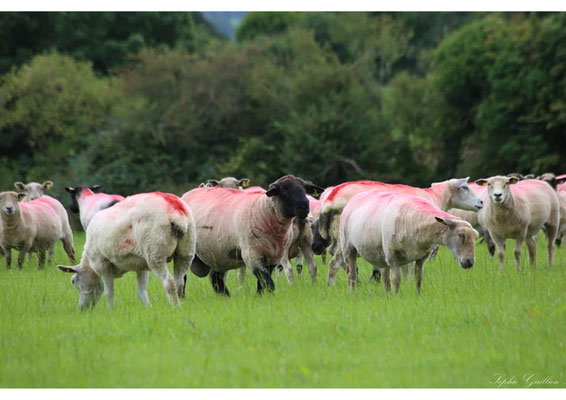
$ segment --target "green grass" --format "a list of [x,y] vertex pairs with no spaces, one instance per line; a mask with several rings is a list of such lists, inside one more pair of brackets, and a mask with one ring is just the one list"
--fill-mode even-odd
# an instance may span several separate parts
[[[512,246],[508,246],[506,272],[500,275],[496,260],[488,261],[485,245],[479,245],[476,265],[470,270],[462,270],[446,249],[441,249],[437,260],[426,264],[422,296],[417,296],[413,280],[403,281],[400,294],[386,297],[382,286],[367,282],[372,268],[360,261],[360,272],[363,282],[352,297],[348,294],[345,274],[341,270],[336,286],[326,288],[327,268],[319,263],[319,280],[315,286],[305,274],[290,287],[283,276],[276,280],[276,294],[259,297],[255,294],[256,280],[249,273],[245,287],[240,287],[235,272],[229,272],[228,286],[233,297],[225,299],[214,294],[208,279],[200,279],[191,274],[187,286],[188,295],[178,310],[170,307],[157,277],[151,276],[148,292],[153,306],[147,309],[137,298],[135,273],[115,281],[115,309],[108,310],[103,297],[94,310],[81,313],[78,309],[78,293],[70,282],[71,275],[59,272],[54,266],[69,263],[58,243],[54,262],[42,272],[36,269],[37,258],[26,262],[23,270],[6,270],[2,261],[0,269],[0,387],[496,387],[494,374],[517,378],[517,384],[505,387],[527,387],[522,375],[534,374],[540,379],[551,377],[560,384],[539,384],[532,387],[566,387],[566,248],[557,249],[555,268],[547,269],[545,243],[541,238],[538,250],[539,268],[533,269],[526,264],[520,274],[515,271],[512,261]],[[76,235],[76,249],[81,254],[85,235]]]

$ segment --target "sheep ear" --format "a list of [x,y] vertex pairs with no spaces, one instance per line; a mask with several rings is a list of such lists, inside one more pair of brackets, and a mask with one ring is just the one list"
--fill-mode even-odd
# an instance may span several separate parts
[[265,192],[266,196],[271,197],[278,194],[279,192],[279,188],[276,186],[271,186],[271,184],[269,189],[266,193]]
[[23,193],[18,193],[17,197],[19,202],[23,201],[26,195]]
[[511,184],[515,184],[520,181],[519,180],[519,179],[515,177],[511,177],[509,178],[508,179],[508,183]]
[[45,181],[42,186],[43,186],[44,189],[49,189],[54,185],[52,181]]
[[250,179],[246,178],[244,178],[240,180],[239,183],[243,188],[248,187],[250,183]]
[[98,189],[102,188],[102,185],[96,184],[97,185],[90,186],[90,189],[93,191],[100,190]]
[[207,182],[207,184],[211,186],[211,187],[215,187],[219,185],[219,181],[213,179],[209,179]]
[[19,190],[20,191],[25,191],[26,189],[26,185],[21,182],[15,182],[14,184],[15,188]]
[[79,271],[75,268],[77,267],[69,267],[61,265],[57,265],[59,266],[57,268],[63,272],[68,273],[76,273]]
[[454,223],[453,221],[449,219],[436,216],[435,217],[436,221],[446,226],[450,227],[454,225]]
[[69,193],[71,193],[71,194],[75,192],[75,189],[72,187],[66,187],[65,190],[66,191]]
[[475,181],[475,185],[476,184],[480,186],[486,186],[488,182],[487,181],[486,179],[479,179]]
[[557,178],[556,177],[555,181],[557,185],[566,182],[566,175],[565,177]]
[[198,187],[199,188],[204,188],[205,186],[205,184],[204,183],[200,183]]
[[456,187],[460,187],[466,185],[468,183],[469,177],[465,177],[467,178],[454,179],[454,183]]
[[307,193],[313,196],[314,198],[318,199],[323,191],[325,190],[309,181],[305,181],[305,185],[304,186],[306,193]]
[[535,177],[535,175],[533,174],[528,174],[523,177],[525,179],[534,179]]

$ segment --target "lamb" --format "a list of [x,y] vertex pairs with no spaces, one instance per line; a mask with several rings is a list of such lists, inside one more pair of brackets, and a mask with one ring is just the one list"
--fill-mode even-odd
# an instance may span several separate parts
[[395,292],[399,292],[400,284],[400,271],[398,267],[416,261],[416,292],[421,293],[423,269],[423,265],[435,245],[444,245],[450,250],[463,269],[471,268],[475,261],[475,244],[478,234],[469,223],[440,210],[428,201],[418,196],[377,191],[372,191],[354,195],[344,208],[340,218],[340,238],[341,250],[348,267],[348,279],[350,294],[353,291],[357,277],[356,259],[358,255],[380,270],[386,292],[390,291],[391,285],[389,273],[392,270]]
[[[172,194],[156,192],[130,196],[110,208],[102,210],[94,215],[87,229],[87,239],[80,264],[75,266],[57,266],[61,271],[74,274],[71,282],[80,291],[79,308],[83,310],[89,307],[94,307],[100,297],[103,288],[100,279],[104,285],[106,302],[109,308],[113,308],[114,288],[114,279],[120,277],[130,271],[136,272],[138,284],[137,295],[144,304],[151,305],[146,291],[150,270],[161,280],[170,305],[177,306],[183,290],[183,279],[194,257],[195,252],[196,230],[191,210],[180,198]],[[174,278],[169,271],[166,263],[174,259]]]
[[225,177],[218,181],[218,180],[211,179],[207,181],[206,187],[214,187],[218,186],[224,188],[240,189],[241,190],[249,186],[250,179],[246,178],[241,179],[237,179],[233,177]]
[[339,242],[339,217],[347,202],[356,194],[372,190],[378,190],[384,192],[398,193],[414,195],[424,198],[441,210],[445,211],[450,208],[457,208],[474,211],[480,210],[484,203],[469,188],[467,183],[469,178],[453,179],[433,184],[430,188],[422,189],[400,184],[389,184],[372,181],[357,181],[344,183],[335,187],[323,203],[318,226],[321,237],[331,246],[335,248],[335,253],[329,264],[328,286],[333,285],[336,279],[336,274],[342,261]]
[[111,207],[120,201],[125,200],[123,196],[119,195],[100,193],[94,193],[101,188],[101,185],[87,186],[78,185],[78,186],[65,188],[66,191],[71,194],[71,203],[70,210],[75,213],[80,213],[80,219],[82,227],[86,231],[90,222],[96,213],[104,209]]
[[283,257],[290,239],[292,222],[294,217],[305,219],[309,211],[309,204],[305,194],[323,190],[318,186],[291,175],[287,175],[270,184],[266,193],[250,192],[220,188],[197,188],[186,193],[181,197],[193,211],[199,239],[196,248],[196,255],[190,270],[199,277],[210,275],[212,286],[217,293],[229,296],[224,280],[227,271],[245,265],[257,277],[257,292],[261,294],[265,290],[274,291],[275,287],[270,274]]
[[548,243],[549,267],[553,265],[554,251],[554,240],[557,233],[559,221],[559,205],[556,193],[550,186],[544,182],[533,179],[520,181],[516,178],[503,176],[495,176],[487,179],[480,179],[475,182],[479,185],[487,186],[489,200],[480,216],[480,223],[488,229],[490,235],[495,242],[498,254],[500,271],[503,271],[505,239],[516,239],[515,254],[515,265],[518,271],[520,267],[521,244],[526,241],[531,265],[536,266],[536,248],[535,235],[544,228]]
[[45,265],[45,251],[54,246],[57,241],[62,240],[65,252],[74,263],[75,257],[75,252],[73,244],[73,236],[66,211],[60,202],[49,196],[43,196],[35,200],[24,202],[25,194],[8,191],[0,193],[0,209],[1,213],[0,236],[0,247],[4,249],[7,268],[11,268],[11,249],[19,249],[18,262],[18,268],[22,270],[25,254],[31,252],[38,253],[38,266],[41,270]]
[[14,185],[18,192],[24,193],[25,197],[24,196],[24,201],[29,201],[34,200],[40,197],[44,194],[44,191],[50,189],[53,185],[53,181],[45,181],[43,184],[32,182],[25,184],[21,182],[15,182]]

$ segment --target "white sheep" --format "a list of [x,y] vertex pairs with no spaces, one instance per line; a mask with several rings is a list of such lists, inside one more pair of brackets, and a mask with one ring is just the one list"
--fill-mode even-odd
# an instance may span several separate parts
[[444,212],[428,201],[418,196],[377,191],[372,191],[354,195],[344,208],[340,218],[340,238],[341,250],[348,267],[348,280],[351,293],[357,279],[357,270],[356,259],[358,255],[380,270],[386,291],[391,289],[389,271],[393,272],[394,291],[399,292],[400,282],[400,266],[416,261],[416,278],[417,291],[421,293],[423,265],[433,248],[438,245],[444,245],[449,249],[463,268],[471,268],[475,261],[475,244],[478,234],[469,223]]
[[1,192],[0,197],[0,211],[1,215],[0,234],[0,244],[5,253],[7,267],[11,268],[11,249],[19,250],[18,261],[18,267],[22,269],[25,253],[33,252],[38,254],[38,265],[41,270],[45,264],[45,254],[48,249],[53,247],[57,241],[61,240],[65,251],[71,260],[75,261],[75,251],[73,245],[73,236],[66,211],[60,202],[50,196],[44,196],[28,202],[23,202],[25,195],[21,193],[11,192]]
[[125,198],[120,195],[101,193],[94,193],[101,188],[101,185],[85,186],[79,185],[74,187],[66,187],[65,189],[71,196],[71,203],[70,210],[74,213],[80,213],[80,220],[84,230],[86,231],[91,220],[95,214],[101,210],[111,207]]
[[[183,279],[193,259],[195,252],[196,230],[190,208],[176,196],[168,193],[153,192],[133,195],[111,207],[100,211],[94,215],[87,229],[87,239],[80,264],[72,267],[58,266],[61,271],[75,274],[72,279],[72,283],[80,292],[79,306],[81,310],[95,305],[102,291],[101,278],[105,291],[106,303],[110,309],[113,305],[114,291],[113,280],[130,271],[136,272],[138,284],[137,295],[143,303],[149,305],[147,286],[150,270],[161,280],[170,304],[177,306],[183,291]],[[167,269],[167,261],[174,259],[174,278]]]
[[520,270],[520,256],[522,243],[526,241],[531,264],[536,266],[536,246],[535,235],[544,228],[548,243],[549,267],[553,265],[554,251],[554,241],[557,233],[559,221],[559,205],[556,193],[547,183],[534,179],[519,181],[516,177],[496,176],[487,179],[480,179],[475,182],[480,185],[488,187],[488,200],[483,211],[479,216],[481,225],[487,228],[496,245],[499,261],[500,271],[503,271],[505,242],[506,239],[516,239],[515,253],[515,267]]
[[44,194],[44,191],[50,189],[53,185],[53,181],[46,181],[42,184],[35,182],[31,182],[27,184],[20,182],[15,182],[14,185],[18,192],[24,193],[25,197],[24,196],[24,201],[29,201],[34,200],[40,197]]

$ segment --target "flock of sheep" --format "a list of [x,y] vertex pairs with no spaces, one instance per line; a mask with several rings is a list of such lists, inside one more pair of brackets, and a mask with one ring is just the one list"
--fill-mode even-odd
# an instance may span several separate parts
[[[566,175],[557,176],[547,173],[534,179],[516,174],[497,176],[468,183],[468,178],[446,180],[425,189],[373,181],[353,181],[324,189],[295,176],[287,175],[270,184],[268,188],[249,187],[249,179],[225,178],[219,181],[210,180],[180,197],[172,194],[157,192],[138,194],[126,197],[98,192],[100,186],[78,186],[65,188],[71,196],[71,212],[80,212],[80,221],[86,232],[86,243],[78,266],[58,266],[61,271],[73,273],[72,283],[80,292],[79,309],[94,306],[104,291],[108,307],[112,307],[114,294],[113,280],[130,271],[137,272],[137,295],[143,303],[148,304],[147,286],[150,270],[160,279],[170,303],[176,306],[184,295],[188,269],[200,278],[209,275],[214,291],[229,296],[225,278],[228,270],[237,269],[242,282],[247,268],[256,276],[258,293],[275,290],[271,272],[276,268],[283,270],[289,283],[293,284],[293,271],[290,259],[297,257],[297,272],[301,273],[304,257],[312,280],[316,282],[317,268],[314,255],[330,253],[328,285],[333,285],[341,265],[347,272],[350,292],[358,281],[356,259],[361,257],[373,265],[373,278],[382,279],[386,291],[390,291],[392,280],[395,291],[399,291],[402,271],[407,276],[408,265],[413,263],[417,292],[421,291],[424,262],[442,245],[447,247],[463,268],[471,268],[475,261],[475,245],[479,236],[485,237],[492,255],[497,248],[500,269],[503,269],[505,239],[516,239],[515,264],[519,270],[522,243],[526,242],[531,263],[536,261],[536,235],[542,230],[547,237],[549,266],[553,264],[555,242],[559,245],[566,231]],[[7,267],[11,268],[11,249],[18,250],[18,266],[21,270],[26,253],[37,253],[40,268],[44,268],[47,251],[51,262],[54,246],[60,239],[69,258],[75,264],[73,237],[66,210],[58,200],[42,193],[54,184],[48,180],[42,184],[15,182],[16,191],[0,192],[0,252],[4,253]],[[166,265],[170,260],[174,261],[172,275]]]

